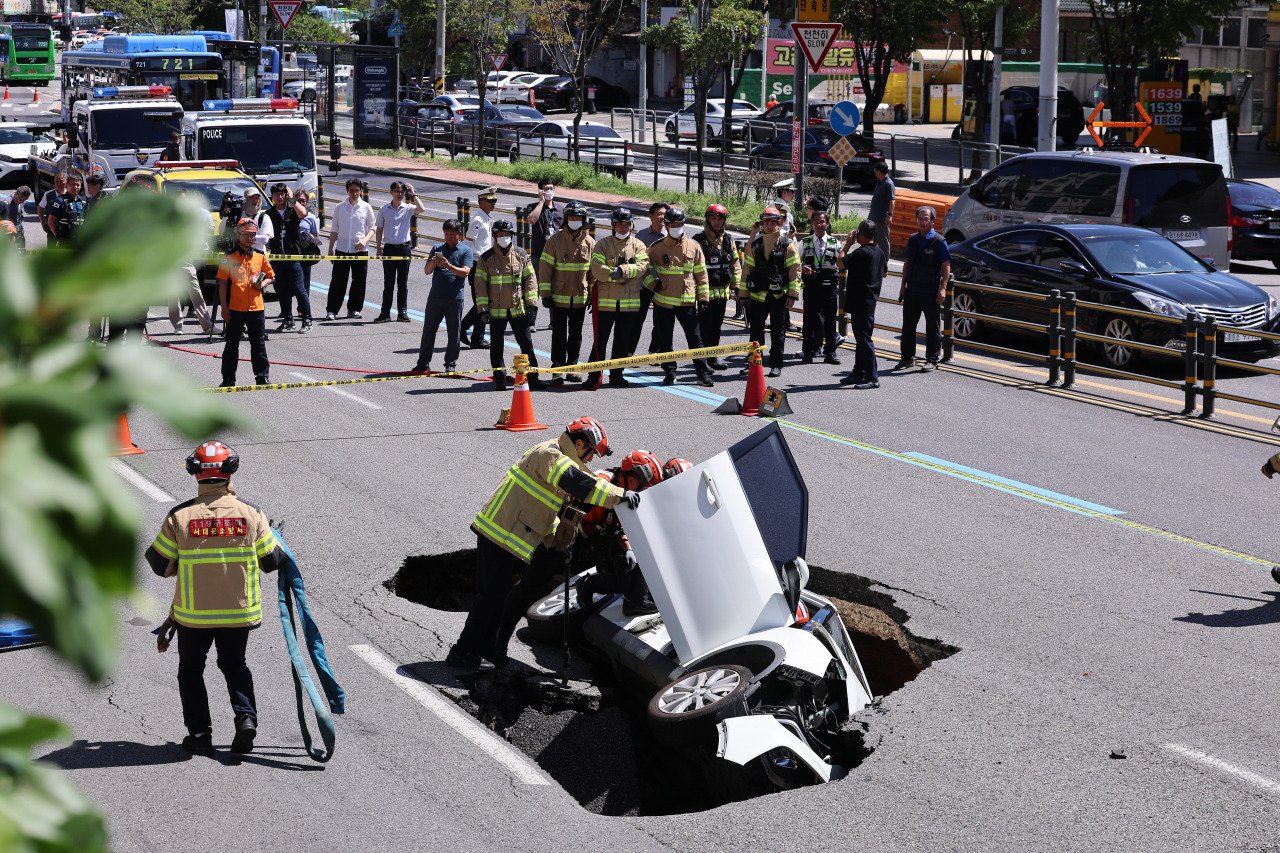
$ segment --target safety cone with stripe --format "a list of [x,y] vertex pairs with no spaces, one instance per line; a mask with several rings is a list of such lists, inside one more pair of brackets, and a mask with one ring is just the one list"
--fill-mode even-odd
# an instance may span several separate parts
[[727,414],[739,414],[753,417],[759,415],[760,406],[765,397],[766,387],[762,359],[763,348],[757,342],[751,342],[751,349],[748,356],[748,373],[746,389],[741,403],[737,398],[729,398],[714,409],[712,413]]
[[118,418],[116,432],[116,441],[118,448],[112,455],[117,456],[139,455],[146,452],[133,443],[127,418],[127,414],[121,414]]
[[33,88],[33,98],[30,104],[40,104],[39,88]]
[[545,430],[548,426],[536,422],[531,395],[525,373],[529,365],[528,356],[522,353],[514,356],[513,363],[515,374],[511,408],[502,410],[495,428],[511,431],[526,431]]

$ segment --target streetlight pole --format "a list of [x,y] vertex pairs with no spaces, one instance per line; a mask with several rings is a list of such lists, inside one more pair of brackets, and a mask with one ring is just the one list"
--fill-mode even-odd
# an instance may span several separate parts
[[1056,149],[1056,120],[1057,116],[1059,5],[1057,0],[1042,0],[1041,9],[1039,104],[1037,149],[1041,151],[1052,151]]
[[[647,79],[647,45],[640,40],[638,68],[639,81],[638,100],[640,115],[640,121],[639,142],[643,144],[646,140],[648,88]],[[648,24],[648,0],[640,0],[639,27],[642,36]],[[656,120],[655,122],[655,145],[656,143]]]
[[435,63],[435,78],[434,83],[436,94],[444,92],[445,62],[446,21],[446,0],[437,0],[437,17]]

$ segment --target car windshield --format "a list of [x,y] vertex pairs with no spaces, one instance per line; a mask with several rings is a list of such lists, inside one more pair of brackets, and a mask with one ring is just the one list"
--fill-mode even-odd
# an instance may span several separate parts
[[829,146],[835,142],[838,137],[833,131],[825,128],[816,128],[809,131],[817,140],[821,144]]
[[746,112],[758,112],[757,108],[752,103],[745,101],[734,101],[733,106],[733,110],[735,113]]
[[504,107],[499,109],[503,118],[510,119],[525,119],[539,121],[544,120],[545,116],[537,110],[531,107]]
[[315,168],[314,145],[308,125],[281,125],[264,124],[260,125],[225,125],[201,128],[199,155],[202,160],[238,160],[245,171],[256,174],[298,170],[309,171]]
[[180,127],[181,113],[168,109],[158,109],[146,107],[98,110],[92,113],[94,147],[105,149],[157,148],[167,146]]
[[1243,205],[1266,207],[1280,207],[1280,192],[1273,188],[1262,184],[1246,183],[1232,183],[1228,185],[1232,203],[1238,206]]
[[44,135],[35,133],[21,127],[8,127],[0,126],[0,145],[21,144],[29,144],[39,142],[52,142],[50,138]]
[[[610,127],[602,125],[586,124],[582,124],[579,128],[579,134],[581,138],[621,139],[619,134]],[[572,134],[572,126],[564,128],[567,136]]]
[[253,181],[245,177],[235,177],[199,180],[165,181],[162,189],[167,193],[189,194],[201,198],[204,205],[211,213],[220,210],[225,193],[230,192],[238,199],[242,198],[246,189],[258,189]]
[[1174,242],[1159,235],[1135,231],[1131,234],[1101,236],[1084,238],[1084,244],[1102,269],[1115,274],[1130,275],[1183,272],[1204,272],[1212,269]]

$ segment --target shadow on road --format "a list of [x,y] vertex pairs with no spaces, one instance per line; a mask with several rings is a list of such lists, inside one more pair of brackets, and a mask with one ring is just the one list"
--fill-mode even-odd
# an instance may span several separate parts
[[54,764],[65,770],[98,769],[113,767],[139,767],[178,763],[191,760],[193,756],[175,743],[157,744],[143,744],[125,741],[112,741],[90,742],[80,738],[68,746],[49,753],[40,759]]
[[[1244,600],[1260,602],[1258,606],[1229,610],[1214,614],[1192,612],[1185,616],[1175,617],[1175,621],[1180,621],[1212,627],[1247,627],[1272,624],[1280,622],[1280,591],[1266,590],[1263,595],[1271,596],[1270,600],[1259,598],[1246,598]],[[1228,596],[1235,598],[1245,598],[1240,596]]]

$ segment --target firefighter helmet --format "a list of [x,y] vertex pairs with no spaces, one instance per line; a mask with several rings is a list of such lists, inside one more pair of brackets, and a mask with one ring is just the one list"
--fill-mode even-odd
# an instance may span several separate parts
[[683,225],[686,221],[686,213],[682,207],[672,206],[667,209],[664,222],[668,225]]
[[663,479],[669,479],[692,468],[692,464],[687,459],[681,458],[671,458],[663,467]]
[[239,456],[223,442],[214,440],[205,442],[195,449],[186,459],[186,470],[200,481],[229,479],[238,469],[240,462]]
[[578,201],[570,201],[565,205],[563,213],[565,219],[575,216],[585,218],[587,215],[587,210],[584,204]]
[[713,203],[706,208],[705,216],[718,215],[728,216],[727,208],[723,204]]
[[581,417],[570,423],[565,431],[573,438],[580,438],[587,442],[588,446],[599,456],[603,457],[611,455],[612,451],[609,447],[607,435],[603,426],[599,421],[592,417]]
[[498,219],[493,222],[490,233],[495,235],[500,232],[514,233],[515,228],[511,221],[507,219]]
[[770,206],[763,209],[760,217],[761,221],[781,221],[784,217],[775,206]]
[[611,212],[611,223],[633,223],[633,214],[628,208],[618,207]]
[[661,461],[652,453],[646,450],[633,450],[624,457],[621,463],[621,470],[625,473],[631,473],[638,477],[641,488],[647,488],[660,482],[663,478]]

